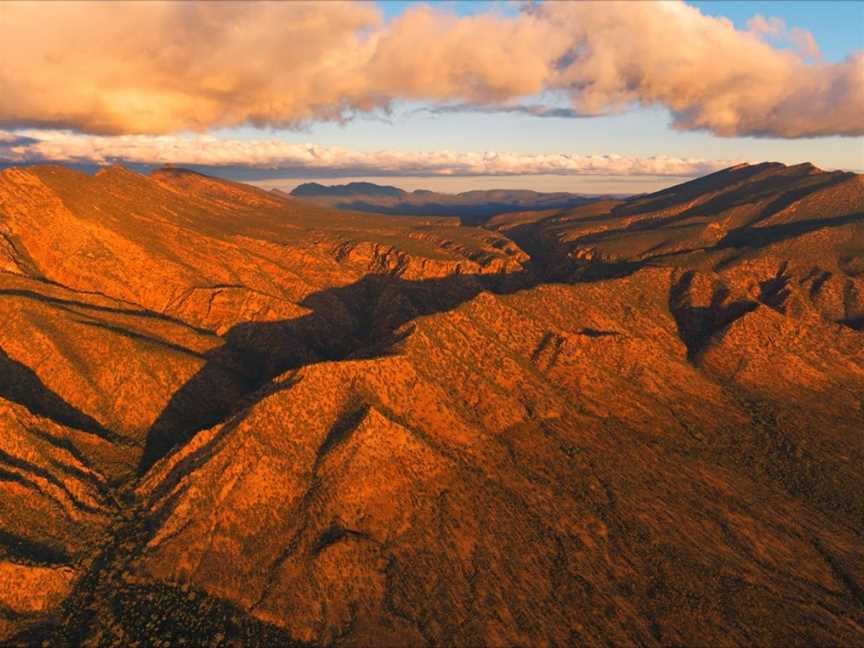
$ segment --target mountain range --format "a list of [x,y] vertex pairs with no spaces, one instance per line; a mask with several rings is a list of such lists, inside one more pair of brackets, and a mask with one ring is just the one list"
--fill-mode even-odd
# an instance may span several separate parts
[[561,209],[583,205],[595,201],[598,197],[562,192],[544,193],[527,190],[476,190],[454,194],[440,193],[422,189],[408,192],[396,187],[364,182],[353,182],[342,185],[324,185],[312,182],[298,185],[289,194],[274,188],[274,194],[293,197],[319,205],[378,214],[428,216],[456,216],[465,225],[480,225],[493,217],[504,213],[553,209]]
[[[862,645],[864,633],[864,176],[768,163],[737,166],[652,194],[619,200],[470,191],[451,200],[362,186],[359,194],[306,188],[291,196],[172,168],[144,175],[113,166],[91,175],[56,165],[0,171],[0,642],[6,645],[253,645],[268,646],[573,645]],[[526,205],[465,216],[459,205]],[[373,195],[381,208],[418,217],[357,212]]]

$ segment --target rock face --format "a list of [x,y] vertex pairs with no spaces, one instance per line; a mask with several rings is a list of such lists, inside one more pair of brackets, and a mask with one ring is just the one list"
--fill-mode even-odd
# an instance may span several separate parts
[[500,216],[481,230],[445,218],[411,219],[341,212],[176,169],[143,176],[114,167],[92,177],[59,167],[11,169],[0,178],[0,642],[27,645],[201,644],[288,645],[860,645],[864,639],[864,230],[864,183],[861,176],[768,164],[733,168],[650,196],[548,212]]

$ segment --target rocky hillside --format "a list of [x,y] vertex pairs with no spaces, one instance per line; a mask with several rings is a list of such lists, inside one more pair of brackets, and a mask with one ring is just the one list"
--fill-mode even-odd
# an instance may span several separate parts
[[648,196],[560,210],[500,215],[479,229],[448,218],[400,218],[339,211],[181,170],[164,170],[147,177],[114,167],[92,177],[60,167],[13,168],[0,174],[0,598],[0,642],[24,645],[460,645],[861,645],[864,635],[864,178],[765,163],[734,168]]

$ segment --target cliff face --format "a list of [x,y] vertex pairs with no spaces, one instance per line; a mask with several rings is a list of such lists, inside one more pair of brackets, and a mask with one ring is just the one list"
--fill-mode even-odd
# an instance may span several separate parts
[[730,169],[654,195],[541,214],[506,215],[484,229],[461,227],[453,219],[407,219],[334,211],[175,169],[145,177],[115,168],[92,177],[55,167],[5,171],[0,181],[0,641],[107,644],[145,639],[315,645],[808,644],[857,644],[864,641],[864,558],[862,552],[864,429],[864,187],[860,177],[776,164]]

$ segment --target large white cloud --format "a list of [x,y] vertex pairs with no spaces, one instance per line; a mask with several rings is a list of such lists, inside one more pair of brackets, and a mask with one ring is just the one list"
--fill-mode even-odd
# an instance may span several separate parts
[[248,123],[282,127],[312,119],[348,119],[354,112],[374,110],[404,100],[510,106],[518,99],[554,90],[569,95],[575,113],[603,113],[633,104],[667,106],[678,129],[705,129],[720,135],[760,135],[786,137],[864,134],[864,53],[857,53],[841,63],[808,62],[808,56],[772,46],[765,37],[793,40],[809,55],[819,52],[810,34],[760,17],[748,31],[737,31],[728,20],[706,16],[682,2],[552,2],[527,6],[518,16],[482,15],[458,17],[439,7],[414,6],[396,19],[385,23],[374,5],[364,3],[242,2],[0,2],[0,125],[65,128],[94,133],[166,133]]
[[51,161],[56,162],[105,164],[115,162],[152,165],[168,164],[194,166],[275,169],[324,175],[437,175],[448,176],[487,175],[581,174],[691,176],[707,173],[731,165],[731,161],[711,161],[660,156],[642,158],[614,155],[534,154],[491,152],[411,152],[389,151],[361,152],[342,148],[290,143],[277,139],[227,139],[206,135],[197,136],[147,135],[94,136],[64,131],[26,130],[17,132],[0,132],[0,162],[14,164]]

